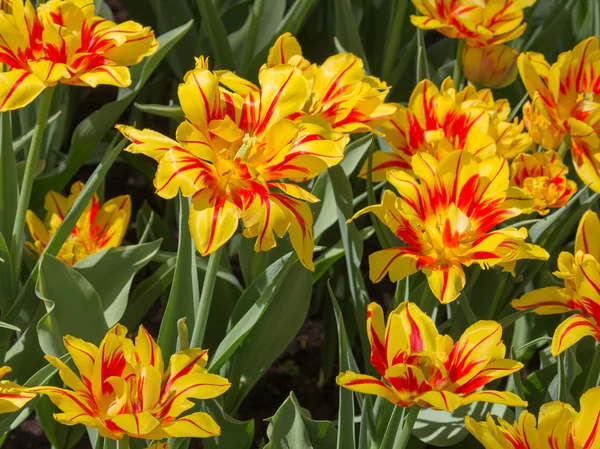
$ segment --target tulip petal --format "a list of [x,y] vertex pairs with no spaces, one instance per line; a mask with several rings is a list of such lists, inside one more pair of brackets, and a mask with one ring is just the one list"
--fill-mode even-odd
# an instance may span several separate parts
[[195,438],[205,438],[214,437],[220,435],[221,429],[212,417],[206,413],[200,412],[196,412],[179,419],[164,427],[164,431],[168,433],[171,437],[178,438],[188,437]]
[[554,357],[575,344],[582,338],[588,336],[592,336],[600,343],[600,328],[594,323],[588,319],[580,315],[576,314],[567,318],[556,328],[551,345],[551,352]]
[[219,113],[221,105],[221,100],[220,91],[218,86],[219,80],[213,73],[206,69],[196,69],[189,72],[185,75],[183,84],[179,84],[178,95],[185,117],[200,129],[205,129],[212,120],[221,118]]
[[476,376],[487,367],[488,362],[494,359],[503,359],[505,354],[505,348],[501,341],[502,331],[500,324],[494,321],[487,321],[481,320],[472,325],[462,334],[460,338],[455,344],[449,356],[448,364],[448,376],[454,382],[459,385],[464,385]]
[[373,283],[380,282],[387,273],[391,282],[396,282],[416,272],[417,270],[417,261],[415,256],[411,254],[403,247],[397,247],[375,252],[369,256],[370,278]]
[[396,405],[399,399],[395,392],[383,382],[371,376],[358,374],[350,371],[346,371],[338,375],[336,379],[336,383],[341,386],[348,389],[359,393],[375,395],[383,398]]
[[[380,151],[373,152],[372,169],[371,173],[373,182],[381,182],[386,180],[387,172],[390,170],[410,170],[410,163],[396,153]],[[367,179],[368,162],[366,160],[359,173],[359,177]]]
[[157,132],[148,129],[140,130],[130,126],[122,125],[115,126],[126,138],[132,142],[125,150],[132,153],[139,153],[144,154],[158,161],[160,161],[169,150],[173,148],[180,148],[179,143]]
[[371,347],[371,356],[370,361],[373,366],[383,375],[389,366],[386,353],[387,349],[385,345],[385,336],[386,328],[384,324],[384,319],[383,310],[379,304],[373,302],[368,305],[367,314],[367,332]]
[[198,158],[187,151],[175,146],[166,153],[159,163],[154,182],[157,194],[162,197],[168,199],[173,199],[180,190],[182,195],[188,197],[194,195],[209,183],[215,182],[217,175],[214,166]]
[[579,412],[573,422],[573,432],[575,440],[585,449],[600,449],[600,387],[595,387],[583,393],[580,399],[580,403],[581,407]]
[[511,306],[519,310],[525,310],[534,308],[534,312],[540,315],[564,313],[573,310],[575,303],[567,294],[567,290],[557,287],[545,287],[543,288],[534,290],[527,293],[522,297],[511,302]]
[[24,107],[32,102],[46,87],[44,82],[31,73],[24,70],[17,69],[13,69],[6,72],[0,73],[0,111],[3,112],[18,109]]
[[419,399],[427,404],[433,408],[437,410],[444,410],[448,412],[451,412],[463,405],[461,397],[455,394],[448,391],[432,390],[424,393],[420,395]]
[[575,253],[582,251],[583,253],[592,255],[598,261],[600,261],[600,221],[597,214],[592,211],[586,211],[580,221],[578,227],[575,243]]
[[527,407],[528,403],[520,398],[519,396],[513,393],[504,391],[485,390],[476,392],[467,395],[462,398],[462,405],[467,405],[476,402],[484,402],[502,404],[512,407]]
[[426,270],[425,272],[429,286],[435,297],[439,299],[442,304],[447,304],[457,299],[466,284],[466,278],[463,270],[460,265],[452,265],[446,269]]
[[112,422],[126,433],[137,437],[141,437],[149,433],[158,426],[160,425],[160,422],[147,411],[143,411],[135,414],[121,414],[111,417]]
[[208,189],[204,189],[195,194],[192,201],[192,207],[190,211],[189,221],[190,231],[195,243],[197,250],[204,256],[208,255],[228,242],[238,228],[238,222],[241,217],[241,211],[237,206],[224,197],[221,196],[214,198],[213,193]]

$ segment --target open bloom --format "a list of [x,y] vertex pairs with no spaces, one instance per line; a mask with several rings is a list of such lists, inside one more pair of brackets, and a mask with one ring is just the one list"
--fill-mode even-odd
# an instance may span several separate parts
[[440,161],[428,154],[420,153],[413,157],[412,170],[419,180],[406,172],[398,170],[388,172],[388,181],[399,191],[400,197],[388,189],[384,192],[381,204],[368,207],[358,212],[353,218],[371,211],[399,238],[405,242],[407,246],[395,247],[372,253],[369,258],[370,277],[373,282],[380,282],[387,273],[393,283],[419,270],[423,271],[434,294],[443,303],[454,301],[465,286],[466,280],[462,265],[469,266],[476,263],[482,268],[499,265],[512,272],[517,259],[548,259],[548,253],[542,248],[525,242],[528,230],[508,227],[492,230],[498,224],[521,213],[533,205],[533,200],[522,190],[509,186],[509,168],[505,159],[495,156],[488,157],[480,162],[467,151],[453,151]]
[[51,0],[41,4],[36,11],[30,0],[11,0],[11,12],[0,12],[0,62],[7,66],[8,70],[0,75],[0,111],[12,110],[23,107],[30,103],[47,87],[60,83],[95,87],[100,84],[108,84],[123,87],[130,86],[131,79],[128,67],[136,64],[157,49],[158,45],[152,30],[132,21],[117,24],[94,15],[94,2],[90,0]]
[[[462,150],[468,151],[479,159],[496,154],[510,159],[527,150],[532,145],[532,139],[523,130],[525,126],[516,119],[512,123],[508,119],[510,112],[510,106],[506,100],[495,100],[489,89],[477,90],[471,84],[458,92],[451,78],[446,78],[439,89],[434,83],[428,80],[421,81],[413,91],[408,106],[396,105],[398,109],[391,119],[381,125],[381,129],[393,152],[377,151],[373,154],[372,179],[377,182],[385,180],[387,171],[391,169],[410,170],[411,157],[418,153],[429,153],[440,159],[451,151]],[[365,163],[360,173],[360,177],[366,177],[368,165]]]
[[161,349],[142,325],[134,342],[126,337],[127,329],[118,324],[106,334],[98,348],[93,344],[71,336],[64,337],[64,344],[79,372],[79,376],[57,357],[46,356],[47,360],[56,367],[67,389],[50,386],[34,387],[28,391],[47,395],[62,412],[53,415],[57,421],[66,425],[82,424],[98,429],[100,436],[119,440],[125,435],[137,438],[156,440],[173,437],[180,438],[187,437],[202,438],[220,435],[220,428],[209,414],[198,412],[179,417],[195,405],[189,399],[212,399],[222,394],[231,386],[227,379],[207,372],[205,367],[208,359],[207,351],[198,348],[183,350],[171,356],[168,367],[164,368]]
[[[125,235],[131,214],[131,201],[129,195],[120,196],[112,199],[101,205],[98,196],[94,194],[58,254],[58,258],[69,265],[73,265],[84,258],[105,249],[119,247]],[[84,183],[76,182],[71,187],[71,192],[68,198],[51,190],[45,197],[44,207],[47,212],[43,223],[31,210],[27,211],[26,222],[32,241],[25,244],[36,253],[41,255],[84,187]]]
[[128,151],[147,154],[160,162],[154,183],[158,195],[172,199],[180,189],[183,196],[193,197],[189,225],[198,251],[203,255],[209,254],[225,244],[235,232],[240,218],[245,228],[244,237],[256,237],[255,251],[267,251],[275,246],[275,234],[280,238],[288,231],[291,242],[301,261],[307,268],[314,269],[312,258],[314,244],[312,232],[312,213],[307,203],[318,202],[317,198],[295,183],[314,177],[343,158],[343,151],[336,142],[339,137],[324,120],[304,115],[293,120],[289,117],[298,112],[309,97],[308,85],[300,70],[288,65],[280,65],[266,71],[261,78],[261,92],[252,91],[243,97],[219,87],[219,78],[207,69],[205,59],[200,59],[195,70],[188,73],[179,89],[179,98],[187,120],[178,127],[176,141],[149,130],[140,131],[130,127],[118,127],[133,142]]
[[422,406],[450,412],[461,406],[476,402],[488,402],[505,404],[511,406],[527,406],[525,402],[513,393],[479,389],[487,384],[519,370],[524,366],[515,360],[505,359],[506,348],[501,340],[502,328],[499,323],[492,321],[479,321],[468,328],[455,343],[450,336],[439,334],[433,321],[413,303],[403,302],[389,317],[385,326],[382,307],[372,302],[368,307],[367,331],[371,345],[371,363],[377,370],[384,380],[347,371],[337,376],[337,383],[343,387],[362,393],[378,395],[401,407]]
[[[289,33],[284,33],[277,40],[269,52],[267,63],[261,67],[259,78],[269,69],[282,64],[291,65],[301,70],[310,87],[310,94],[302,109],[301,113],[325,119],[336,131],[346,134],[350,133],[374,131],[395,112],[396,106],[384,103],[389,90],[386,83],[375,77],[365,75],[363,59],[349,53],[339,53],[329,58],[320,66],[311,63],[302,56],[302,50],[297,40]],[[223,84],[240,94],[251,90],[258,91],[258,87],[228,72],[219,72]]]
[[551,208],[562,208],[577,191],[577,184],[567,178],[568,168],[557,153],[552,151],[536,152],[530,154],[521,154],[513,160],[510,167],[511,173],[511,184],[524,190],[535,200],[532,208],[523,212],[527,213],[536,212],[543,216],[549,213]]
[[[20,386],[8,380],[0,380],[0,414],[13,412],[20,409],[36,396],[34,394],[27,392]],[[11,372],[11,368],[5,366],[0,368],[0,378]]]
[[590,184],[593,191],[600,192],[600,49],[597,37],[592,37],[580,43],[572,50],[559,55],[557,62],[551,66],[540,53],[524,53],[519,57],[518,64],[521,77],[532,100],[524,106],[524,120],[534,140],[546,149],[556,150],[565,138],[569,139],[573,162],[578,174],[585,184]]
[[485,422],[478,422],[467,416],[465,420],[466,429],[487,449],[596,449],[600,444],[600,423],[598,418],[600,414],[600,387],[595,387],[584,393],[580,399],[580,411],[578,412],[569,404],[557,401],[545,404],[541,407],[536,425],[536,417],[527,411],[523,411],[512,425],[502,419],[498,419],[499,426],[494,421],[492,417],[488,414]]
[[470,82],[493,88],[500,88],[505,87],[511,84],[515,81],[518,74],[517,63],[518,51],[505,45],[499,45],[488,47],[475,47],[465,46],[463,52],[463,68],[465,76]]
[[585,336],[592,336],[600,343],[600,262],[600,222],[596,213],[588,210],[581,219],[576,236],[574,254],[563,252],[558,257],[558,271],[553,274],[564,281],[564,287],[552,286],[539,289],[529,292],[519,299],[512,301],[511,305],[520,310],[533,309],[538,315],[561,314],[571,312],[576,312],[566,319],[556,328],[550,350],[554,357],[576,343]]
[[491,46],[507,42],[521,36],[526,29],[526,25],[523,21],[523,9],[534,4],[536,0],[411,0],[421,15],[411,15],[411,22],[417,27],[423,29],[434,29],[447,36],[453,38],[466,39],[469,46]]

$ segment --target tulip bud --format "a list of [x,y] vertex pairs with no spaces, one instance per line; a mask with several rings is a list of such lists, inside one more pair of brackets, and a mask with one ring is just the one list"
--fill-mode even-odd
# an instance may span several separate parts
[[488,47],[473,47],[465,46],[463,52],[463,67],[465,76],[470,82],[492,88],[501,88],[510,85],[515,81],[518,72],[516,63],[518,55],[518,51],[505,45],[499,45]]

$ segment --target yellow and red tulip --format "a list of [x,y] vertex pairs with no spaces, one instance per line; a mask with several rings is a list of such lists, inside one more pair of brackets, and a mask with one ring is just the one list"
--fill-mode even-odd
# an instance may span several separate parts
[[[0,380],[0,414],[9,413],[19,410],[35,397],[35,394],[28,392],[22,387],[8,380]],[[11,372],[11,368],[4,366],[0,368],[0,378]]]
[[377,303],[371,303],[368,308],[367,331],[371,345],[371,362],[384,380],[348,371],[337,376],[338,385],[360,393],[377,395],[401,407],[422,406],[451,412],[461,406],[477,402],[488,402],[505,404],[511,406],[527,406],[525,402],[513,393],[479,389],[489,383],[519,370],[523,367],[522,363],[505,358],[506,349],[501,340],[502,328],[499,323],[492,321],[479,321],[468,328],[455,343],[450,336],[439,334],[433,321],[413,303],[404,302],[391,313],[385,326],[383,310]]
[[[131,215],[131,201],[129,195],[116,197],[101,205],[98,197],[95,193],[91,200],[77,222],[58,254],[58,258],[69,265],[73,265],[86,257],[105,249],[119,247],[123,241]],[[26,223],[33,242],[26,242],[26,246],[37,254],[41,255],[84,187],[84,183],[76,182],[71,187],[71,192],[68,198],[51,190],[45,197],[44,207],[47,212],[43,223],[32,210],[27,211]]]
[[469,46],[491,46],[507,42],[521,36],[526,29],[526,25],[523,21],[523,9],[535,4],[535,0],[511,0],[483,1],[461,0],[411,0],[421,15],[410,16],[413,25],[422,29],[434,29],[447,36],[453,38],[466,39]]
[[172,355],[165,370],[161,349],[142,325],[134,341],[126,337],[127,329],[117,324],[106,335],[98,347],[93,344],[71,336],[64,337],[64,344],[78,370],[79,376],[59,359],[52,356],[45,357],[58,371],[67,388],[45,386],[30,388],[30,392],[47,395],[62,412],[54,415],[57,421],[66,425],[82,424],[98,429],[100,435],[107,438],[119,440],[126,436],[155,440],[173,437],[185,437],[204,438],[220,435],[220,428],[208,413],[198,412],[180,416],[195,405],[190,399],[211,399],[219,396],[229,389],[230,385],[226,378],[206,372],[207,351],[196,348],[184,350]]
[[548,253],[542,248],[525,242],[528,230],[507,227],[493,230],[495,226],[531,207],[534,201],[522,190],[509,186],[509,170],[507,161],[497,156],[487,157],[480,162],[468,151],[452,151],[440,161],[428,154],[420,153],[412,158],[412,170],[417,178],[400,169],[388,172],[387,180],[399,191],[400,197],[388,189],[384,192],[381,204],[368,207],[358,212],[353,218],[371,211],[407,246],[389,248],[371,254],[369,258],[370,277],[373,282],[380,282],[388,273],[391,281],[395,282],[420,270],[424,272],[433,293],[443,303],[453,302],[464,288],[466,281],[462,266],[477,264],[483,269],[498,265],[511,272],[518,259],[548,259]]
[[266,251],[276,246],[275,235],[281,238],[287,232],[301,262],[309,269],[314,269],[312,258],[314,244],[312,232],[312,214],[308,204],[320,201],[297,184],[313,177],[342,160],[343,150],[337,143],[343,137],[321,118],[298,114],[310,95],[308,84],[301,71],[289,65],[280,65],[266,70],[261,77],[261,91],[252,90],[244,96],[219,88],[219,78],[206,68],[206,60],[200,59],[195,70],[188,73],[179,88],[179,97],[187,120],[178,127],[176,141],[152,131],[120,126],[121,132],[133,142],[128,151],[147,154],[160,162],[154,183],[158,196],[172,199],[180,189],[185,197],[193,197],[189,225],[198,251],[203,255],[210,254],[227,242],[238,228],[238,220],[242,220],[245,238],[256,237],[255,251]]
[[[509,122],[510,106],[506,100],[495,100],[489,89],[477,90],[471,84],[459,92],[455,89],[453,81],[447,77],[439,90],[434,83],[428,80],[421,81],[413,91],[408,106],[396,105],[398,109],[389,121],[383,123],[380,128],[393,152],[377,151],[373,154],[372,179],[377,182],[385,180],[387,171],[393,169],[410,170],[411,157],[418,153],[426,153],[434,155],[438,159],[455,150],[466,150],[480,159],[497,154],[511,159],[531,147],[532,141],[528,134],[523,132],[524,125],[517,120]],[[366,162],[358,176],[367,177],[367,163]]]
[[568,168],[563,162],[559,154],[554,151],[545,152],[526,153],[518,156],[513,160],[510,167],[511,173],[511,185],[518,187],[525,191],[533,198],[535,203],[531,209],[523,211],[527,213],[536,212],[543,216],[549,213],[551,208],[562,208],[577,191],[577,184],[567,178]]
[[[310,94],[302,109],[302,114],[323,118],[337,131],[345,134],[374,131],[392,116],[396,109],[394,105],[383,103],[390,89],[386,83],[375,77],[366,75],[362,59],[350,53],[340,53],[328,58],[320,67],[312,64],[302,56],[302,50],[297,40],[289,33],[283,33],[270,50],[267,62],[260,69],[259,80],[267,70],[283,64],[292,66],[302,71],[310,89]],[[258,91],[257,87],[229,72],[219,72],[223,84],[237,93],[244,94],[253,90]]]
[[589,390],[582,395],[580,401],[580,408],[579,413],[569,404],[556,401],[542,405],[536,422],[536,416],[524,410],[512,425],[498,417],[498,425],[494,422],[493,418],[488,414],[485,422],[478,422],[469,416],[465,418],[466,429],[487,449],[596,449],[600,444],[600,432],[598,416],[600,415],[600,386]]
[[0,15],[0,37],[4,43],[0,47],[0,61],[9,69],[0,75],[0,111],[18,109],[30,103],[47,87],[60,83],[95,87],[101,83],[125,88],[132,83],[128,67],[136,64],[157,49],[158,44],[151,29],[132,21],[117,24],[95,15],[94,2],[89,0],[52,0],[41,4],[36,11],[30,0],[11,0],[8,11]]
[[524,53],[517,59],[521,77],[532,101],[524,106],[524,120],[534,140],[546,149],[557,150],[565,138],[570,145],[574,165],[580,178],[596,192],[600,192],[600,113],[600,50],[597,37],[592,37],[580,43],[572,50],[559,55],[557,62],[551,66],[540,53]]
[[581,219],[576,236],[574,254],[563,252],[558,256],[558,271],[553,274],[564,280],[564,287],[551,286],[531,291],[520,298],[512,301],[512,306],[520,310],[532,309],[538,315],[561,314],[571,312],[576,312],[567,318],[556,328],[551,346],[551,353],[556,356],[579,341],[583,337],[592,336],[600,343],[600,262],[600,222],[596,213],[588,210]]
[[466,79],[473,83],[492,88],[500,88],[505,87],[513,83],[518,75],[517,61],[518,51],[505,45],[501,45],[481,47],[473,47],[466,45],[463,50],[463,68]]

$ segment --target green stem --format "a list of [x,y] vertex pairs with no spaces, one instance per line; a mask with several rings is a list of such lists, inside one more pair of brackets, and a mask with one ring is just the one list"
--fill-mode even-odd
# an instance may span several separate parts
[[401,426],[406,414],[407,409],[399,406],[395,406],[393,411],[388,421],[385,433],[380,446],[379,445],[379,449],[394,449],[395,447],[396,440],[395,436],[399,436],[398,430]]
[[569,134],[566,134],[560,146],[557,151],[561,158],[564,159],[568,150],[570,149],[570,143],[571,139]]
[[467,295],[462,292],[459,299],[459,304],[461,308],[467,319],[467,322],[471,325],[477,322],[477,317],[470,306],[469,301]]
[[413,428],[417,418],[420,411],[420,407],[415,405],[410,408],[403,425],[402,430],[395,442],[394,449],[405,449],[412,433]]
[[598,385],[598,380],[600,373],[600,344],[596,344],[596,346],[593,358],[589,368],[588,373],[585,384],[584,391],[586,391]]
[[456,57],[456,62],[454,67],[453,78],[455,87],[457,90],[462,88],[462,85],[464,81],[463,64],[463,52],[465,45],[465,40],[461,38],[458,42]]
[[23,249],[23,240],[25,220],[26,215],[29,205],[33,184],[36,173],[43,135],[54,91],[54,87],[48,87],[43,93],[32,138],[28,155],[22,184],[12,233],[11,252],[11,260],[14,278],[17,282],[20,277],[20,273]]
[[[367,168],[367,178],[366,182],[368,205],[371,206],[376,204],[372,175],[373,157],[373,149],[374,145],[372,141],[368,151]],[[371,218],[380,246],[384,249],[390,248],[392,245],[386,235],[379,218],[372,216]]]
[[201,294],[197,312],[194,323],[194,327],[190,343],[190,348],[196,348],[202,346],[207,324],[213,296],[213,294],[223,247],[221,247],[214,252],[210,254]]
[[564,352],[558,355],[557,364],[558,375],[559,379],[559,383],[558,400],[566,404],[568,398],[567,383],[565,366],[566,358],[566,353]]
[[408,3],[408,1],[398,1],[395,6],[389,33],[384,50],[383,61],[381,73],[381,78],[388,81],[394,65],[394,59],[398,56],[401,40],[402,31]]
[[402,301],[407,301],[409,292],[410,291],[409,286],[410,285],[409,280],[409,275],[397,282],[394,299],[393,311],[399,306]]
[[437,300],[430,287],[427,282],[424,289],[423,294],[420,300],[419,307],[422,311],[428,315],[431,315],[435,307]]
[[497,286],[490,310],[489,318],[493,320],[497,313],[501,303],[503,299],[503,295],[505,288],[507,282],[510,275],[509,273],[500,273],[500,277],[501,277],[499,285]]
[[117,442],[117,449],[130,449],[130,442],[129,437],[128,435],[124,435],[122,439]]

